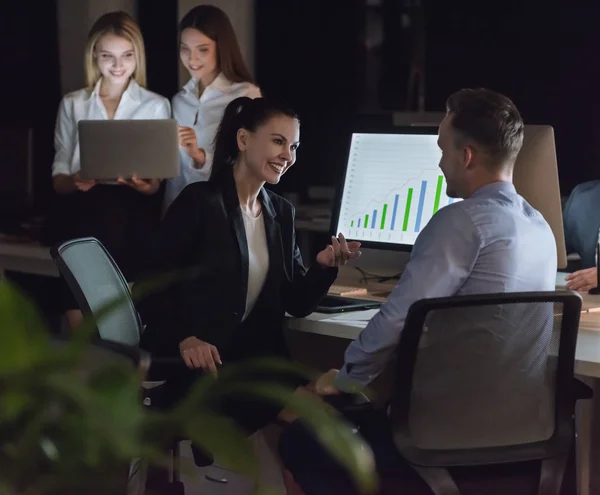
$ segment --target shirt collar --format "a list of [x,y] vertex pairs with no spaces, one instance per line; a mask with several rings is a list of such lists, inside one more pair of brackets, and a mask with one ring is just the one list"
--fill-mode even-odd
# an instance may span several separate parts
[[[124,95],[126,94],[132,99],[136,101],[141,101],[141,88],[135,79],[131,78],[127,88],[124,93]],[[90,97],[99,97],[99,89],[103,78],[100,78],[94,87],[91,93]]]
[[494,183],[487,184],[479,188],[476,192],[471,195],[471,198],[478,197],[492,196],[492,195],[503,192],[506,193],[517,193],[513,183],[504,181],[492,182]]
[[[208,85],[205,91],[210,88],[215,89],[223,93],[226,93],[228,88],[231,86],[231,83],[221,71],[217,76],[212,83]],[[198,95],[198,78],[191,78],[183,87],[184,91]]]

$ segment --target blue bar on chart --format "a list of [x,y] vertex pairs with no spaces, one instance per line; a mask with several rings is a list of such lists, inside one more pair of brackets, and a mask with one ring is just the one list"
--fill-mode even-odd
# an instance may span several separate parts
[[418,206],[417,215],[415,225],[415,232],[419,232],[420,230],[422,216],[425,198],[427,186],[427,181],[422,181],[420,194]]
[[376,221],[377,215],[377,210],[373,210],[373,215],[371,224],[371,228],[375,228]]
[[358,224],[357,224],[359,228],[362,226],[361,218],[358,219]]
[[391,224],[391,230],[394,230],[396,217],[397,210],[399,199],[399,195],[397,194],[396,193],[395,197],[393,210]]
[[448,205],[451,205],[453,203],[454,199],[455,198],[449,198],[448,203]]

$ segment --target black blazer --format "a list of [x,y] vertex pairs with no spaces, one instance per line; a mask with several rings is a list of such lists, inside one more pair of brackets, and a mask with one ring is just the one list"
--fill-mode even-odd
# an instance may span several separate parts
[[283,333],[283,320],[286,312],[299,318],[312,313],[337,276],[338,268],[322,268],[316,264],[306,271],[295,239],[294,208],[288,201],[276,194],[263,188],[259,197],[261,202],[269,253],[269,270],[261,293],[251,313],[242,324],[241,319],[244,313],[248,280],[248,249],[241,209],[233,180],[228,178],[229,183],[199,182],[188,185],[168,209],[150,256],[151,274],[183,268],[187,278],[166,291],[146,299],[139,307],[142,318],[147,327],[141,345],[157,354],[179,354],[178,343],[190,335],[217,346],[223,359],[235,359],[266,355],[286,355]]

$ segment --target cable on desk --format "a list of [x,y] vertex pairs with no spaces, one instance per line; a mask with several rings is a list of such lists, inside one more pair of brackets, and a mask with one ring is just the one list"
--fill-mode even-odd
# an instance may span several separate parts
[[352,267],[357,270],[361,275],[361,279],[358,280],[362,283],[368,283],[369,280],[374,281],[377,283],[383,283],[392,280],[398,280],[402,274],[402,271],[392,275],[381,275],[368,272],[360,268],[355,266],[356,267]]

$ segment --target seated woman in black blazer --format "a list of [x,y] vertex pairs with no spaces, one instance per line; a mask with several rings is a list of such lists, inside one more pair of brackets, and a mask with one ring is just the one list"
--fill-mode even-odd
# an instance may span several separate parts
[[[216,138],[213,165],[209,182],[194,182],[185,188],[167,211],[154,256],[154,271],[183,269],[195,275],[159,296],[150,298],[139,308],[148,327],[143,337],[143,346],[156,354],[181,355],[190,371],[177,380],[183,394],[199,371],[217,373],[219,366],[265,356],[288,357],[283,332],[285,312],[298,317],[310,315],[336,278],[338,266],[360,255],[358,242],[347,242],[341,234],[319,253],[310,269],[305,269],[295,238],[294,208],[288,201],[263,187],[265,183],[275,184],[294,163],[299,142],[299,119],[285,104],[261,98],[240,97],[228,104]],[[281,408],[245,399],[243,403],[232,400],[225,412],[249,433],[256,431],[280,416]],[[275,379],[295,387],[301,383],[295,378],[281,376]]]

